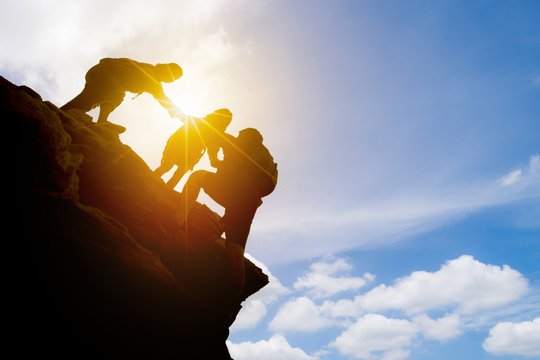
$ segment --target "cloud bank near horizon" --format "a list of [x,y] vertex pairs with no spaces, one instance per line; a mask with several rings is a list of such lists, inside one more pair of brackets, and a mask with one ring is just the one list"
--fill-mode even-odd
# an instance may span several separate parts
[[[359,278],[348,273],[354,268],[345,258],[333,257],[324,257],[312,263],[308,272],[297,278],[294,288],[270,295],[271,301],[285,300],[268,324],[268,328],[273,334],[268,341],[233,343],[229,342],[232,352],[240,359],[246,359],[257,353],[271,350],[273,354],[281,354],[289,359],[319,359],[334,351],[360,359],[407,359],[414,347],[428,340],[443,343],[480,329],[491,329],[482,347],[489,353],[534,356],[540,349],[532,339],[539,335],[538,325],[540,317],[532,321],[510,322],[499,319],[518,319],[528,314],[539,315],[540,309],[536,300],[540,289],[532,288],[522,274],[506,265],[501,266],[482,263],[467,254],[443,263],[437,271],[417,271],[397,279],[391,284],[375,284],[371,289],[363,290],[368,284],[358,284]],[[340,334],[311,354],[290,345],[285,336],[302,333],[315,334],[329,329],[340,329]],[[325,274],[345,281],[341,284],[349,284],[338,291],[329,291],[328,282],[324,281],[317,283],[318,291],[309,286],[298,286],[315,274]],[[258,317],[250,325],[255,326],[263,317]],[[370,282],[375,281],[375,275],[369,274]],[[243,331],[238,327],[233,331]]]

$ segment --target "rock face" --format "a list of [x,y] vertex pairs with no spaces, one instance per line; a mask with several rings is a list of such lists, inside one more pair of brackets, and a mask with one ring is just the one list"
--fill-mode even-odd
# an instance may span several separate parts
[[[179,194],[165,185],[133,150],[119,140],[120,127],[93,123],[91,117],[76,111],[64,112],[26,86],[16,86],[0,76],[0,114],[3,122],[17,127],[18,141],[15,146],[18,157],[16,180],[19,188],[15,195],[17,228],[11,235],[19,246],[13,270],[18,274],[12,334],[20,355],[34,353],[73,357],[118,355],[124,358],[129,356],[225,359],[230,358],[225,342],[230,324],[224,300],[229,296],[228,271],[219,223],[220,217],[204,205],[196,204],[187,222],[181,226],[173,219]],[[268,284],[268,278],[260,269],[246,259],[246,278],[243,299]]]

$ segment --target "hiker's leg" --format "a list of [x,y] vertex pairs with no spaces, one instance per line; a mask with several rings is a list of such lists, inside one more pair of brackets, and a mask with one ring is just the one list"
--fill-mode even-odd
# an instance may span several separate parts
[[254,204],[246,203],[244,204],[236,204],[231,207],[226,208],[224,219],[224,223],[226,239],[226,250],[231,276],[231,282],[233,298],[232,309],[240,304],[244,285],[244,251],[249,234],[251,226],[257,208]]
[[159,177],[163,176],[164,174],[168,172],[172,169],[173,165],[172,163],[168,163],[162,162],[154,171],[155,174]]
[[191,174],[189,178],[186,182],[184,186],[182,191],[182,195],[186,197],[188,203],[192,205],[195,203],[201,189],[204,185],[207,177],[215,174],[208,171],[202,170],[198,170]]
[[59,108],[63,110],[75,109],[79,109],[85,111],[79,107],[81,107],[80,105],[83,93],[82,92],[79,94],[71,100]]
[[174,165],[174,159],[170,157],[166,150],[163,153],[160,165],[154,170],[154,173],[159,177],[161,177],[172,169]]
[[100,105],[100,110],[97,122],[100,123],[106,122],[110,113],[115,109],[115,108],[116,107],[109,103],[104,103]]
[[167,185],[174,189],[178,183],[186,173],[187,169],[182,165],[178,165],[178,166],[172,177],[167,181]]
[[74,109],[78,109],[84,112],[87,112],[99,105],[104,99],[104,95],[103,87],[100,81],[97,81],[93,75],[94,70],[90,69],[85,78],[85,85],[83,89],[80,94],[67,103],[60,108],[64,110]]
[[160,164],[154,171],[154,173],[160,177],[171,170],[175,164],[176,161],[175,152],[171,150],[170,144],[171,140],[169,139],[162,154],[162,156]]
[[178,221],[182,224],[186,221],[189,212],[194,204],[207,177],[214,175],[215,174],[204,170],[200,170],[195,172],[189,177],[184,186],[178,210],[175,216]]
[[86,112],[90,111],[94,106],[94,100],[91,93],[86,86],[81,93],[76,96],[71,100],[61,107],[62,110],[66,111],[70,109],[77,109]]
[[115,88],[111,89],[104,87],[102,95],[103,99],[100,103],[100,111],[97,122],[99,123],[106,122],[111,112],[119,106],[122,102],[125,95],[125,92]]

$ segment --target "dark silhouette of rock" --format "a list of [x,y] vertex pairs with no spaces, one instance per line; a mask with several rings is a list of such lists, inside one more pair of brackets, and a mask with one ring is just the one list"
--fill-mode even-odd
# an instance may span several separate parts
[[[15,178],[18,183],[14,196],[17,206],[16,241],[19,248],[13,261],[18,277],[13,292],[16,304],[11,334],[19,356],[36,354],[75,358],[83,356],[144,356],[154,358],[172,357],[186,359],[230,359],[225,342],[228,335],[230,309],[223,307],[229,295],[228,272],[218,215],[202,204],[196,203],[186,224],[179,225],[174,217],[179,194],[166,185],[131,148],[120,141],[118,135],[123,129],[109,123],[94,123],[89,116],[78,110],[63,111],[26,86],[17,86],[0,76],[0,114],[4,122],[16,127],[18,164]],[[268,284],[268,277],[246,258],[246,277],[242,300]]]

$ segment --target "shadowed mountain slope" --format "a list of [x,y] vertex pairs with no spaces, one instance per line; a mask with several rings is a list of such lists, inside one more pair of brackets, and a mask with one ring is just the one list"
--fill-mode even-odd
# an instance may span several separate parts
[[[187,222],[181,226],[174,219],[179,194],[165,185],[130,147],[121,142],[118,135],[124,130],[120,126],[95,124],[88,115],[72,110],[66,113],[26,86],[16,86],[0,76],[0,114],[3,121],[17,129],[17,172],[14,199],[16,203],[16,231],[11,234],[19,247],[13,270],[17,273],[15,324],[12,332],[21,355],[34,352],[59,356],[107,355],[190,358],[230,358],[225,343],[230,325],[224,300],[228,295],[228,270],[219,223],[220,217],[205,206],[197,203]],[[268,284],[267,275],[245,258],[246,278],[243,299],[249,296]]]

